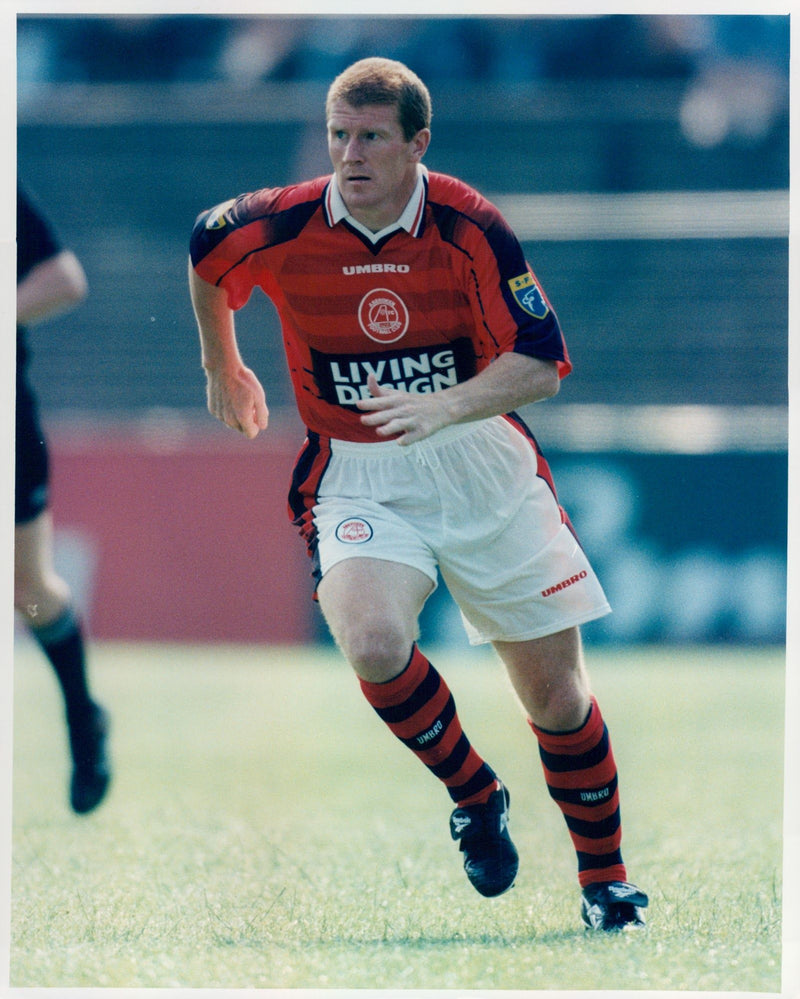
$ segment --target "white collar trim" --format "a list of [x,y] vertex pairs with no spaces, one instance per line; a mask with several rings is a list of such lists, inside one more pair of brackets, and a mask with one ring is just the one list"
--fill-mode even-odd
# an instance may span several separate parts
[[345,220],[354,228],[369,238],[371,242],[376,243],[386,236],[402,228],[414,236],[418,235],[425,198],[425,188],[424,179],[427,175],[427,169],[421,163],[418,168],[418,180],[409,200],[398,219],[378,232],[373,232],[350,215],[337,184],[335,175],[331,178],[326,199],[326,205],[330,227]]

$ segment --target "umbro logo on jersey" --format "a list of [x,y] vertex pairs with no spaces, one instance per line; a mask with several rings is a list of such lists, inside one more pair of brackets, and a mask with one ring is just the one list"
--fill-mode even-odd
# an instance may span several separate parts
[[373,263],[364,265],[342,266],[342,272],[346,275],[352,275],[378,273],[408,273],[411,267],[407,264],[379,263]]

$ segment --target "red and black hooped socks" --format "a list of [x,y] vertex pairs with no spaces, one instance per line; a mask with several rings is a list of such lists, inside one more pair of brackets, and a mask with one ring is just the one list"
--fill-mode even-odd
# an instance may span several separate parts
[[396,737],[408,747],[434,775],[444,783],[453,801],[460,806],[485,802],[491,793],[499,787],[495,774],[474,749],[462,730],[453,697],[446,683],[415,644],[408,664],[402,673],[386,683],[373,683],[361,679],[360,684],[365,697]]
[[563,813],[578,858],[578,877],[582,888],[594,883],[626,880],[626,872],[621,853],[621,828],[617,772],[608,732],[594,696],[587,719],[579,729],[564,733],[554,733],[538,728],[533,722],[529,722],[537,738],[548,791]]

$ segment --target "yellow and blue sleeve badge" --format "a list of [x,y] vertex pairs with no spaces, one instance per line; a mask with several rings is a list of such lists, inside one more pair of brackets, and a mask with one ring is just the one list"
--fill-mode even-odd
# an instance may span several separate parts
[[510,279],[508,283],[516,301],[523,310],[537,319],[544,319],[550,310],[541,291],[530,272],[526,272],[520,276]]
[[211,210],[208,215],[205,224],[205,228],[209,230],[217,230],[222,228],[227,224],[226,212],[233,204],[236,199],[230,199]]

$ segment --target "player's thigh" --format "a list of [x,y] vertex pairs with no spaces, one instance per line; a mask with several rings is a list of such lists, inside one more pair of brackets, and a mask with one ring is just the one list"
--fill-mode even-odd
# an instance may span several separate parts
[[44,510],[38,516],[24,523],[15,525],[14,538],[14,601],[17,608],[26,613],[30,607],[35,609],[31,613],[38,617],[40,623],[45,623],[50,618],[54,618],[68,601],[70,594],[67,584],[57,575],[53,563],[53,534],[52,517],[49,510]]
[[461,544],[452,546],[440,559],[441,574],[460,609],[471,645],[489,642],[522,643],[555,634],[602,616],[610,609],[601,585],[581,546],[566,524],[560,524],[551,510],[550,519],[554,534],[543,545],[534,503],[530,511],[512,519],[480,548]]
[[335,640],[360,676],[374,682],[384,682],[402,671],[411,653],[411,647],[417,636],[419,614],[434,585],[430,577],[415,567],[398,562],[367,557],[351,557],[339,561],[324,574],[317,591],[320,607]]
[[[454,486],[449,505],[460,513],[449,521],[445,542],[437,551],[440,572],[463,615],[470,642],[523,642],[554,634],[607,613],[609,606],[598,580],[575,535],[567,525],[550,481],[549,470],[531,440],[510,422],[501,418],[484,423],[474,434],[455,443],[449,453],[460,456],[462,465],[472,470],[467,489],[455,463],[446,470]],[[459,502],[458,486],[469,496],[469,503]]]
[[[319,603],[334,638],[358,673],[365,679],[382,682],[401,672],[407,663],[417,634],[417,619],[425,601],[437,583],[437,570],[435,557],[418,524],[371,498],[326,495],[314,506],[315,552],[320,577],[317,588]],[[370,465],[370,478],[377,475]]]
[[42,585],[52,562],[53,530],[51,513],[46,509],[27,522],[15,524],[14,537],[14,557],[15,579],[22,585],[29,586]]

